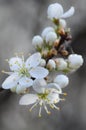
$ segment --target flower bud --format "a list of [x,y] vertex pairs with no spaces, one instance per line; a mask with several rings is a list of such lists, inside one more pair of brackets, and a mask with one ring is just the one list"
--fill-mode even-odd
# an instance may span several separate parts
[[41,36],[37,35],[38,36],[34,36],[32,40],[32,45],[35,47],[42,47],[43,42],[43,38],[42,40]]
[[47,68],[50,70],[57,68],[56,67],[55,61],[51,59],[48,61]]
[[65,75],[57,75],[55,79],[54,80],[55,84],[56,83],[62,88],[66,87],[68,85],[69,81],[68,77]]
[[57,58],[56,60],[55,58],[56,65],[58,70],[65,70],[67,68],[67,64],[65,60],[62,58]]
[[69,55],[68,59],[69,67],[73,69],[78,69],[81,65],[82,67],[83,61],[83,59],[81,55],[74,54],[70,54],[72,55]]
[[61,26],[64,28],[66,28],[67,25],[65,20],[61,19],[59,21]]
[[55,32],[49,32],[46,36],[46,42],[48,43],[49,41],[50,45],[54,42],[55,42],[55,41],[57,38],[57,36]]
[[42,34],[41,34],[44,39],[45,39],[47,34],[50,32],[54,32],[54,28],[50,27],[46,27],[43,31]]
[[40,66],[44,67],[46,64],[46,63],[45,59],[41,59]]

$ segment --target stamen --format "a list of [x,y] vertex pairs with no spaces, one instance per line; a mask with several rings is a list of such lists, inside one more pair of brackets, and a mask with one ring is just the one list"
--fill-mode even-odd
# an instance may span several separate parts
[[24,63],[24,55],[22,55],[22,60]]
[[37,106],[38,102],[37,102],[29,109],[30,113],[34,107],[35,108]]
[[61,109],[54,104],[52,104],[53,106],[56,110],[60,110]]
[[65,99],[64,98],[60,98],[60,101],[65,101]]
[[47,108],[45,104],[43,104],[45,110],[47,114],[51,114],[51,113]]
[[65,96],[67,96],[67,93],[61,93]]
[[39,113],[39,117],[43,116],[41,114],[42,107],[40,105]]
[[11,75],[13,72],[7,72],[3,70],[1,72],[5,74]]
[[43,103],[42,99],[39,103],[39,104],[41,107]]
[[24,61],[24,52],[20,52],[20,56],[21,56],[23,63]]
[[18,62],[17,60],[15,63],[15,64],[19,66],[20,68],[21,66]]
[[54,109],[54,106],[51,104],[49,104],[52,109]]

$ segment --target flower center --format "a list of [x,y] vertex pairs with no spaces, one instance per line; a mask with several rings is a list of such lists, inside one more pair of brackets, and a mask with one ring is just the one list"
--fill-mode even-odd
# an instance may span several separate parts
[[23,66],[24,67],[20,68],[19,73],[19,75],[26,76],[26,77],[30,77],[30,75],[27,68]]
[[47,97],[49,93],[41,93],[39,94],[38,95],[39,99],[46,100],[47,100]]

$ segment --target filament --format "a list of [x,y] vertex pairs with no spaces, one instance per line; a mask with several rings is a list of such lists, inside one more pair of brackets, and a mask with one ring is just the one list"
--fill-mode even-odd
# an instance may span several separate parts
[[42,107],[40,105],[39,113],[39,117],[41,117],[41,113]]
[[53,106],[56,110],[60,110],[61,109],[54,104],[52,104]]
[[35,108],[37,106],[38,102],[37,102],[29,109],[30,113],[34,107]]
[[47,108],[45,104],[43,104],[44,106],[44,108],[47,114],[51,114],[51,113]]
[[1,72],[5,74],[11,75],[13,72],[7,72],[3,70]]

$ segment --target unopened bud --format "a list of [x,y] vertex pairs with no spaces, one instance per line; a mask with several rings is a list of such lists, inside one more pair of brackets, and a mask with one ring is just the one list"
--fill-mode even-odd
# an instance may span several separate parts
[[67,64],[65,60],[62,58],[57,58],[56,60],[55,58],[56,65],[59,71],[60,70],[65,70],[67,68]]
[[37,47],[41,47],[43,44],[43,38],[42,40],[41,36],[37,35],[38,36],[34,36],[32,40],[32,45],[37,48]]
[[41,59],[40,66],[44,67],[46,64],[46,63],[45,59]]
[[54,59],[53,61],[52,59],[48,61],[47,68],[50,70],[55,69],[56,65]]
[[65,75],[57,75],[55,79],[54,80],[55,84],[56,83],[62,88],[66,87],[68,85],[69,81],[68,77]]

